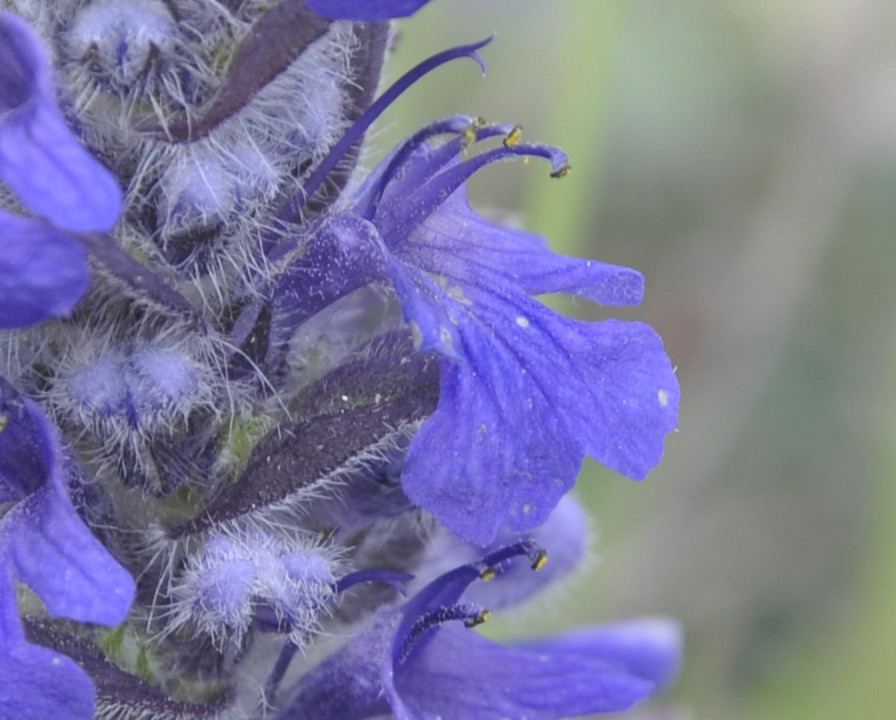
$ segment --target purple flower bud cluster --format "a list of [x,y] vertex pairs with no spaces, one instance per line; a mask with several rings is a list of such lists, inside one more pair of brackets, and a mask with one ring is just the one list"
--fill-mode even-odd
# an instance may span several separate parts
[[333,599],[338,564],[330,547],[314,547],[315,539],[294,533],[282,538],[256,530],[248,532],[221,530],[208,538],[198,550],[186,558],[183,569],[172,581],[171,629],[192,628],[199,637],[208,636],[220,651],[226,645],[241,646],[250,627],[287,634],[294,645],[303,646],[312,632],[319,629],[318,617],[328,612]]
[[538,295],[562,292],[605,305],[636,305],[643,296],[643,277],[629,268],[554,254],[540,236],[489,222],[469,208],[466,181],[494,162],[543,159],[555,178],[568,173],[567,157],[557,148],[523,141],[518,127],[456,115],[425,124],[366,175],[355,164],[365,132],[403,90],[445,63],[470,58],[484,68],[480,43],[440,51],[376,96],[392,33],[389,20],[414,14],[427,0],[96,0],[2,1],[0,13],[0,673],[0,717],[28,720],[275,720],[376,718],[470,720],[560,718],[625,710],[671,683],[680,662],[681,632],[673,620],[647,619],[511,645],[492,642],[471,628],[565,579],[587,555],[588,520],[569,492],[586,454],[628,477],[640,480],[660,461],[665,437],[677,424],[678,384],[658,334],[640,322],[572,320],[540,303]]

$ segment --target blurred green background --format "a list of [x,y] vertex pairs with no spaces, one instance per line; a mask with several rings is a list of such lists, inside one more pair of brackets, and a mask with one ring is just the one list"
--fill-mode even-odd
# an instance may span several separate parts
[[[571,155],[572,175],[551,181],[547,164],[517,163],[491,168],[473,183],[475,205],[511,209],[563,251],[636,267],[647,276],[647,301],[640,307],[611,314],[648,321],[662,333],[683,387],[680,432],[668,439],[665,462],[640,485],[588,464],[576,490],[593,514],[600,535],[590,567],[565,590],[520,616],[543,631],[649,613],[680,617],[687,629],[686,667],[675,689],[631,717],[681,720],[896,719],[896,296],[896,4],[889,0],[677,0],[438,0],[403,24],[390,71],[393,77],[434,51],[497,33],[484,53],[490,68],[485,79],[469,61],[443,68],[404,96],[381,123],[378,143],[383,149],[431,118],[458,111],[524,125],[526,139],[559,144]],[[579,303],[567,310],[596,319],[602,310]]]

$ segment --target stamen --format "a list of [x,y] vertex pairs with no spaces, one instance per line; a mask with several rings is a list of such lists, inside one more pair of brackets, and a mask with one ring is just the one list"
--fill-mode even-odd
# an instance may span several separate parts
[[404,664],[414,648],[430,630],[448,622],[460,620],[464,622],[465,627],[471,628],[484,622],[490,618],[490,612],[471,604],[458,604],[439,607],[423,613],[415,620],[405,638],[398,656],[398,664]]
[[491,612],[486,609],[481,609],[475,616],[471,617],[464,621],[464,626],[469,629],[477,626],[491,619]]
[[541,157],[552,161],[552,177],[559,177],[567,173],[569,168],[567,156],[557,148],[535,144],[515,144],[509,145],[505,144],[501,147],[495,148],[475,157],[448,168],[432,177],[401,204],[399,210],[406,210],[410,207],[410,213],[399,216],[393,212],[390,220],[400,227],[413,228],[420,224],[454,192],[479,170],[488,165],[514,156],[531,157]]
[[[355,585],[366,582],[383,582],[389,585],[403,595],[406,595],[404,583],[411,581],[414,576],[406,573],[381,569],[366,569],[350,573],[341,578],[333,584],[334,593],[339,594]],[[298,645],[289,639],[280,652],[273,669],[266,682],[264,696],[270,703],[275,699],[280,685],[298,649]],[[479,622],[484,622],[484,618]]]
[[274,702],[280,685],[298,649],[298,645],[291,640],[288,640],[280,652],[276,661],[273,669],[266,682],[263,697],[270,703]]
[[503,547],[485,556],[481,562],[484,567],[479,576],[481,580],[488,581],[494,579],[506,561],[514,557],[525,555],[530,559],[530,567],[536,571],[541,570],[547,562],[547,552],[536,544],[533,539],[526,539]]
[[434,122],[422,128],[404,141],[378,176],[369,194],[368,200],[360,214],[367,219],[372,219],[386,186],[392,181],[410,155],[429,139],[438,135],[457,133],[461,136],[437,149],[428,160],[431,167],[441,168],[460,151],[480,140],[510,132],[505,124],[488,124],[481,118],[470,118],[466,116],[452,116]]
[[466,148],[472,145],[479,139],[478,131],[486,125],[484,118],[478,117],[473,120],[473,122],[464,131],[462,139],[463,143],[462,147]]
[[453,60],[466,57],[475,60],[484,73],[486,69],[485,64],[477,51],[492,41],[490,37],[477,43],[454,47],[437,54],[418,64],[395,82],[377,100],[372,103],[334,146],[307,180],[300,191],[293,196],[280,213],[279,218],[287,222],[294,221],[311,196],[321,187],[338,163],[363,135],[374,121],[406,90],[419,80],[440,66]]

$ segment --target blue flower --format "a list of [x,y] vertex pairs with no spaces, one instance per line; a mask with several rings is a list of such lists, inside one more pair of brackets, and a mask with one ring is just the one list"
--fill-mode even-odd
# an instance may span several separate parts
[[397,720],[495,720],[499,718],[542,720],[625,710],[667,684],[676,675],[681,649],[680,630],[674,622],[658,619],[632,621],[612,626],[591,628],[556,637],[509,646],[490,641],[467,629],[487,619],[488,613],[475,604],[461,601],[470,584],[507,571],[506,563],[517,555],[531,555],[537,567],[543,558],[531,542],[522,541],[485,555],[480,562],[462,565],[438,577],[399,608],[382,612],[370,627],[300,680],[276,720],[315,715],[336,720],[359,720],[391,713]]
[[[401,477],[407,496],[457,535],[485,546],[502,525],[519,532],[540,525],[573,483],[586,454],[627,476],[640,480],[660,460],[665,435],[677,426],[679,386],[658,334],[642,323],[612,320],[590,323],[569,319],[543,305],[534,296],[565,291],[605,305],[632,305],[643,299],[643,277],[629,268],[557,255],[536,235],[490,223],[469,208],[464,184],[476,171],[496,161],[532,156],[549,158],[555,177],[568,171],[565,156],[555,148],[519,143],[519,129],[454,117],[428,125],[395,149],[347,201],[344,208],[316,229],[306,255],[289,270],[276,290],[283,306],[274,326],[295,323],[296,307],[307,313],[366,283],[386,277],[393,284],[420,350],[442,355],[439,406],[413,439]],[[463,159],[477,143],[503,134],[503,145]],[[314,267],[329,269],[311,285],[306,282]]]
[[64,316],[70,312],[88,286],[86,255],[81,245],[70,233],[110,230],[117,220],[122,197],[117,182],[80,144],[65,122],[55,100],[51,66],[47,51],[25,21],[5,11],[0,16],[0,98],[0,180],[13,190],[26,208],[39,217],[21,217],[0,209],[0,232],[5,242],[0,262],[0,327],[24,327],[53,316]]
[[407,17],[412,15],[429,2],[429,0],[308,0],[308,6],[325,17],[333,19],[347,19],[359,21],[379,21],[394,18]]
[[84,525],[69,499],[69,480],[75,471],[53,425],[34,402],[22,396],[0,377],[0,503],[15,503],[0,520],[0,674],[5,679],[0,688],[0,717],[52,717],[51,709],[61,713],[60,717],[92,718],[93,689],[88,678],[74,663],[52,651],[27,643],[19,621],[14,582],[19,581],[29,586],[43,602],[50,616],[112,626],[124,621],[134,595],[134,581]]

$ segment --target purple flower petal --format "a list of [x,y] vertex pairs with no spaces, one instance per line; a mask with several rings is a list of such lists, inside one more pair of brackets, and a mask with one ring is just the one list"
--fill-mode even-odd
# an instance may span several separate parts
[[[560,255],[552,252],[543,237],[522,230],[493,225],[470,209],[465,186],[461,186],[421,225],[417,227],[409,240],[393,247],[393,251],[406,262],[427,271],[452,280],[460,286],[472,285],[493,293],[521,291],[529,295],[552,293],[571,293],[605,305],[636,305],[643,300],[644,280],[640,273],[632,269],[591,260]],[[392,198],[386,195],[384,201],[403,202],[404,198]]]
[[78,517],[67,498],[49,485],[12,508],[0,522],[0,553],[15,570],[17,578],[29,585],[43,601],[52,616],[114,626],[124,620],[133,598],[134,586],[132,578],[109,554]]
[[0,714],[1,718],[88,720],[94,716],[95,691],[90,678],[74,661],[54,651],[26,642],[15,602],[15,593],[8,575],[4,571],[0,576],[0,679]]
[[17,502],[24,499],[44,486],[46,482],[46,468],[52,464],[57,445],[44,441],[40,419],[43,413],[33,413],[33,405],[20,395],[4,378],[0,377],[0,419],[2,426],[0,433],[0,502]]
[[401,17],[407,17],[413,14],[429,2],[429,0],[308,0],[308,6],[312,9],[325,17],[332,19],[346,19],[360,21],[378,21]]
[[402,709],[394,708],[396,720],[415,720],[426,717],[439,717],[445,720],[493,720],[497,718],[535,718],[546,720],[604,712],[616,712],[626,710],[655,691],[655,684],[632,673],[614,657],[606,658],[598,653],[566,653],[562,644],[545,643],[536,651],[503,646],[454,624],[441,628],[431,642],[414,654],[395,672],[394,691]]
[[34,402],[18,395],[5,380],[0,385],[0,413],[4,418],[5,427],[0,437],[0,483],[5,497],[19,498],[28,493],[0,519],[0,563],[13,571],[15,577],[29,585],[45,603],[50,614],[75,620],[112,625],[121,622],[127,614],[134,592],[133,580],[83,524],[72,506],[67,494],[69,470],[60,440],[54,426]]
[[441,304],[432,301],[432,296],[442,294],[432,279],[403,265],[390,255],[386,259],[386,266],[396,292],[401,301],[405,320],[411,327],[415,340],[415,346],[420,352],[435,351],[446,357],[461,360],[458,354],[460,339],[452,317]]
[[115,178],[90,155],[69,129],[55,101],[51,65],[48,52],[26,22],[12,13],[0,13],[0,142],[0,178],[15,191],[29,209],[65,229],[80,232],[108,230],[116,223],[122,202],[121,191]]
[[533,652],[554,652],[582,658],[601,658],[624,666],[628,672],[649,681],[657,687],[665,687],[675,679],[680,667],[683,639],[682,627],[675,621],[664,618],[647,618],[622,622],[612,625],[583,629],[546,640],[522,643],[519,647]]
[[[531,296],[563,291],[606,304],[634,305],[643,298],[643,276],[628,268],[554,254],[539,236],[490,224],[470,210],[463,182],[490,162],[531,155],[549,159],[558,174],[567,167],[565,155],[556,149],[512,141],[513,128],[483,125],[455,117],[433,123],[393,151],[357,190],[352,207],[320,235],[286,275],[277,295],[289,299],[275,310],[271,348],[279,347],[304,317],[289,307],[318,311],[356,286],[347,281],[353,266],[365,283],[384,276],[391,280],[420,350],[442,354],[440,405],[413,440],[402,476],[403,490],[414,503],[434,514],[441,524],[466,539],[486,546],[501,526],[521,532],[539,525],[573,484],[585,454],[630,477],[641,480],[661,457],[665,437],[677,424],[678,383],[658,335],[646,325],[609,320],[599,323],[578,322],[561,316]],[[461,161],[457,155],[472,142],[508,132],[504,146]],[[325,272],[313,268],[319,247],[339,246]],[[435,146],[430,139],[449,132],[454,138]]]
[[0,210],[0,233],[3,237],[3,252],[0,258],[0,328],[21,328],[40,322],[50,317],[61,317],[70,313],[86,290],[89,278],[85,252],[79,242],[42,221],[14,216]]

